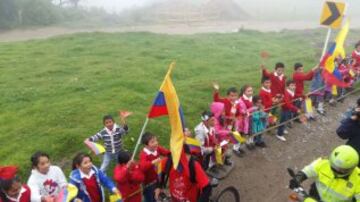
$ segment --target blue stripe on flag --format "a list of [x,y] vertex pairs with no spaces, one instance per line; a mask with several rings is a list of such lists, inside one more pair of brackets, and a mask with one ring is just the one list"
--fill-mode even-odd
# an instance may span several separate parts
[[185,126],[185,122],[183,112],[181,105],[180,104],[179,111],[179,112],[181,120],[183,130],[184,132]]
[[333,73],[333,74],[338,80],[342,81],[342,76],[339,70],[336,68]]
[[334,43],[336,42],[332,43],[328,51],[328,52],[331,56],[334,52],[336,48],[336,43]]
[[160,91],[157,96],[154,102],[154,105],[157,106],[166,106],[166,104],[164,94],[162,91]]

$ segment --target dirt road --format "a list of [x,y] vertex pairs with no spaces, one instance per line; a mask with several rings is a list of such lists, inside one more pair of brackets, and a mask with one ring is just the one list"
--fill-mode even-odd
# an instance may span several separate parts
[[271,31],[280,31],[284,29],[300,30],[307,29],[311,29],[319,27],[315,22],[307,22],[303,21],[291,22],[271,22],[249,21],[240,21],[238,22],[193,22],[185,24],[172,24],[150,25],[128,26],[105,28],[81,28],[59,27],[52,27],[28,29],[22,29],[0,32],[0,42],[21,41],[35,39],[42,39],[62,35],[85,32],[110,32],[108,33],[117,32],[148,32],[170,34],[189,34],[215,32],[220,33],[236,32],[240,29],[249,29],[262,31],[266,32]]
[[335,131],[339,124],[342,114],[350,105],[354,105],[358,96],[359,98],[360,92],[346,99],[344,103],[339,103],[336,108],[330,108],[326,117],[319,117],[316,122],[311,122],[306,125],[296,123],[286,136],[287,142],[281,142],[271,135],[266,135],[265,137],[268,147],[264,149],[257,148],[255,151],[248,151],[245,157],[241,158],[233,156],[236,166],[230,176],[222,181],[220,186],[217,190],[230,185],[237,187],[241,195],[241,201],[248,202],[286,202],[290,191],[287,187],[289,179],[286,168],[291,167],[297,170],[301,169],[307,164],[319,157],[328,155],[334,147],[343,143],[344,141],[338,138]]

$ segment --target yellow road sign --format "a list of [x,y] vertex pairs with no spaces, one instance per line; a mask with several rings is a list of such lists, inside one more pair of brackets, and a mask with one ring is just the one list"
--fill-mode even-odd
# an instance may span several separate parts
[[337,29],[341,27],[342,22],[344,15],[346,7],[346,4],[343,2],[329,1],[325,1],[320,19],[320,24],[323,25],[328,26],[334,29]]

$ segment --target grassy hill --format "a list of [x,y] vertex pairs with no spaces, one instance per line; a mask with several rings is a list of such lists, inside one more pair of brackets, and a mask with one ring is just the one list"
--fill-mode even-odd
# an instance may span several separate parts
[[[258,87],[260,82],[260,62],[259,51],[268,50],[271,56],[265,64],[272,69],[275,62],[282,61],[287,65],[286,73],[290,74],[294,63],[300,61],[309,69],[319,60],[314,56],[320,52],[321,48],[315,49],[314,44],[321,43],[325,30],[307,33],[301,32],[262,33],[253,31],[227,34],[199,34],[187,36],[177,35],[165,35],[146,33],[118,33],[114,34],[98,33],[86,33],[41,40],[0,44],[0,155],[0,165],[17,164],[22,168],[22,175],[28,176],[30,167],[30,155],[37,150],[47,151],[55,162],[70,170],[69,162],[77,151],[87,151],[82,141],[102,128],[102,115],[109,114],[116,116],[119,109],[125,109],[135,112],[128,120],[132,132],[124,139],[126,148],[132,150],[151,104],[171,61],[176,59],[177,65],[173,72],[173,79],[180,101],[183,105],[187,128],[192,128],[200,121],[199,114],[207,108],[212,99],[211,81],[219,81],[224,92],[227,87],[234,86],[239,88],[246,83]],[[167,117],[150,121],[148,129],[158,135],[163,145],[168,146],[169,129]]]

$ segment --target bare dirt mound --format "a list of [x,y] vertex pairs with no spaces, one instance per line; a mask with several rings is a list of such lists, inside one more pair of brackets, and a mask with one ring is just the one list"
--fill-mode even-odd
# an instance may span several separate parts
[[246,156],[242,158],[233,156],[236,166],[232,172],[227,178],[220,182],[219,188],[214,191],[217,192],[226,186],[233,185],[239,190],[241,197],[241,201],[250,202],[257,202],[261,201],[268,202],[275,202],[286,201],[290,191],[287,187],[289,179],[286,169],[288,166],[297,170],[301,169],[306,165],[317,158],[322,156],[324,157],[328,155],[334,147],[344,143],[335,133],[342,115],[348,107],[354,105],[359,94],[359,92],[349,97],[342,103],[338,103],[336,108],[328,108],[328,113],[326,117],[318,117],[317,121],[311,122],[306,125],[294,123],[293,127],[286,136],[287,142],[281,142],[272,135],[266,135],[265,138],[268,147],[264,149],[257,148],[255,151],[247,151]]

